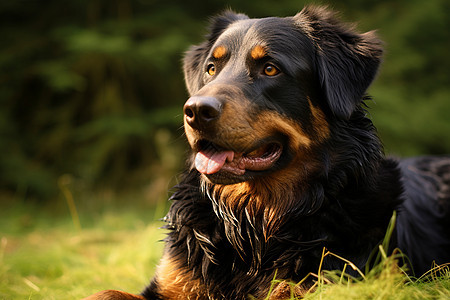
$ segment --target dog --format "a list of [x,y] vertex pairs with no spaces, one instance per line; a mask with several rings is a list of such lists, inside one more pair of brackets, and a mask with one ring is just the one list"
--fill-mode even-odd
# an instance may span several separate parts
[[[150,284],[139,296],[111,290],[98,293],[88,299],[246,299],[250,295],[257,299],[265,299],[271,290],[270,299],[287,299],[292,292],[287,282],[299,282],[309,274],[321,270],[342,270],[345,263],[342,259],[332,256],[323,257],[324,248],[362,268],[370,261],[370,254],[382,243],[394,210],[397,214],[395,229],[390,239],[390,248],[400,248],[410,260],[408,267],[413,274],[423,274],[434,264],[450,263],[450,156],[428,156],[399,160],[385,157],[376,129],[367,115],[367,89],[375,77],[382,58],[383,45],[374,32],[359,33],[350,25],[342,23],[329,8],[309,6],[293,17],[252,19],[244,15],[228,11],[214,18],[205,42],[189,49],[184,58],[184,74],[190,97],[184,105],[184,125],[186,137],[192,150],[187,169],[171,198],[172,205],[165,219],[168,231],[163,257]],[[313,284],[306,280],[293,291],[299,297]],[[273,278],[286,280],[274,285]]]

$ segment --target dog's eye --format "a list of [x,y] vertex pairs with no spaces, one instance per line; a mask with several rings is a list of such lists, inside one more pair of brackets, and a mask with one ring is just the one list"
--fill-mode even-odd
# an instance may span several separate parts
[[214,76],[216,72],[216,69],[214,64],[209,64],[207,68],[207,72],[210,76]]
[[271,64],[266,64],[264,68],[264,74],[268,76],[274,76],[280,73],[279,69],[273,65]]

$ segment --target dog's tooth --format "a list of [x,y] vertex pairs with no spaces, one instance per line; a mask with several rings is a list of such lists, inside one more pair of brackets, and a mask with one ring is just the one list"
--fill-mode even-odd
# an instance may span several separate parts
[[235,156],[235,152],[231,151],[230,151],[227,156],[226,161],[227,162],[231,162],[233,161]]

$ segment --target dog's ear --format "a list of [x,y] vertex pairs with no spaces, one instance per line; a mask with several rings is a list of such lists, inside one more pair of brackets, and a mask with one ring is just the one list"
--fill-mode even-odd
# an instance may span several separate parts
[[211,19],[211,23],[208,34],[206,37],[206,41],[199,45],[191,47],[185,54],[183,62],[183,67],[186,85],[189,93],[191,95],[195,94],[203,85],[203,64],[209,52],[217,39],[231,24],[239,20],[248,19],[247,15],[237,14],[231,11],[227,11]]
[[382,43],[376,36],[374,32],[369,32],[362,34],[358,33],[350,26],[339,21],[335,14],[323,7],[307,7],[294,17],[295,22],[312,41],[317,49],[317,71],[322,88],[332,113],[339,118],[349,119],[357,105],[361,103],[367,89],[373,80],[380,64],[383,52]]

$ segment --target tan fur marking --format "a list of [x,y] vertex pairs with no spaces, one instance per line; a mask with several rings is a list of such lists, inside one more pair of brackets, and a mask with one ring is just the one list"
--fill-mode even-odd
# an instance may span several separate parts
[[218,46],[213,52],[213,57],[217,59],[221,59],[221,58],[225,57],[225,56],[227,53],[227,49],[223,46]]
[[266,56],[267,55],[267,51],[266,51],[265,47],[258,45],[251,50],[251,56],[254,60],[258,60]]
[[104,290],[106,291],[102,291],[81,300],[145,300],[144,297],[124,292],[113,290]]
[[206,287],[204,287],[200,280],[192,280],[189,273],[169,256],[166,253],[161,260],[156,272],[156,277],[159,289],[158,293],[162,295],[166,299],[180,300],[187,299],[191,300],[208,299],[206,292]]
[[308,96],[308,101],[311,112],[313,116],[313,122],[316,133],[319,137],[321,141],[328,138],[330,134],[329,126],[327,121],[323,112],[320,108],[314,106]]
[[286,118],[275,112],[271,111],[268,111],[261,114],[253,125],[253,128],[257,131],[256,136],[262,137],[270,135],[277,132],[280,132],[287,136],[290,140],[291,147],[293,147],[296,151],[302,148],[309,147],[312,143],[311,139],[306,134],[301,127],[296,121]]

